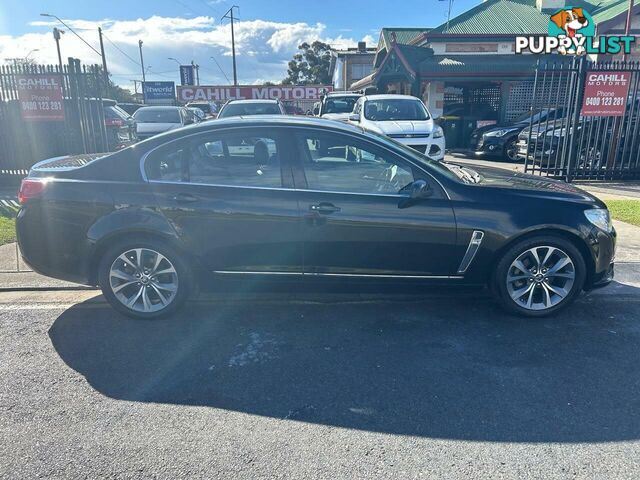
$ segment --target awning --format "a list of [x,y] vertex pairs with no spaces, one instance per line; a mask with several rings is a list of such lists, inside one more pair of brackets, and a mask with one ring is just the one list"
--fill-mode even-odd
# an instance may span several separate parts
[[376,79],[375,72],[351,84],[350,89],[351,90],[360,90],[374,85]]
[[514,78],[531,77],[535,75],[536,64],[540,56],[528,54],[524,55],[509,54],[499,55],[438,55],[427,58],[419,64],[418,71],[421,78],[444,77],[467,77],[471,80],[477,77],[504,79]]

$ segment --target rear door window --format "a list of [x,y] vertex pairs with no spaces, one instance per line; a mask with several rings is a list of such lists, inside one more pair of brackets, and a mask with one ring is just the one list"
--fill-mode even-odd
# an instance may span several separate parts
[[210,133],[199,135],[193,138],[172,142],[150,153],[145,164],[145,169],[149,180],[192,183],[212,185],[273,188],[282,187],[280,152],[278,137],[272,130],[262,129],[250,129],[247,130]]

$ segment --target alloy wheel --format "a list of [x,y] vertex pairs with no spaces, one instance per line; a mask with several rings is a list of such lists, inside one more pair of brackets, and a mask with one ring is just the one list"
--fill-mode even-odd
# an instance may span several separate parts
[[555,306],[562,302],[570,293],[576,278],[576,271],[573,262],[567,253],[557,247],[549,246],[536,246],[521,253],[511,264],[507,272],[506,284],[508,293],[513,301],[519,306],[528,310],[544,310]]
[[109,285],[114,296],[127,308],[137,312],[146,313],[158,312],[169,306],[175,298],[178,290],[178,277],[176,269],[169,259],[157,251],[147,248],[135,248],[124,252],[117,257],[112,264],[109,271]]
[[505,150],[506,156],[509,161],[516,162],[518,159],[517,152],[518,154],[517,139],[514,139],[508,143]]

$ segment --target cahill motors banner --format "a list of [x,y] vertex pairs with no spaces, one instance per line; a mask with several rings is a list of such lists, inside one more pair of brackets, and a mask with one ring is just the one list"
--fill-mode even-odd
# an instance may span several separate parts
[[329,85],[304,85],[300,86],[288,85],[279,85],[275,86],[177,86],[178,102],[185,103],[193,101],[209,101],[224,102],[235,99],[278,99],[283,101],[302,100],[318,100],[322,91],[330,91],[334,88]]

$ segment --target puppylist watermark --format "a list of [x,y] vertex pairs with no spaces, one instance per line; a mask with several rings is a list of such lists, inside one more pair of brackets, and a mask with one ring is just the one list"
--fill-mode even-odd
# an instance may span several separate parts
[[590,14],[584,8],[566,7],[551,14],[548,25],[548,36],[517,36],[515,40],[515,54],[530,52],[536,54],[548,54],[553,53],[581,55],[586,54],[606,54],[613,55],[623,53],[628,55],[631,51],[631,47],[635,40],[635,36],[625,35],[617,35],[595,36],[595,24]]

